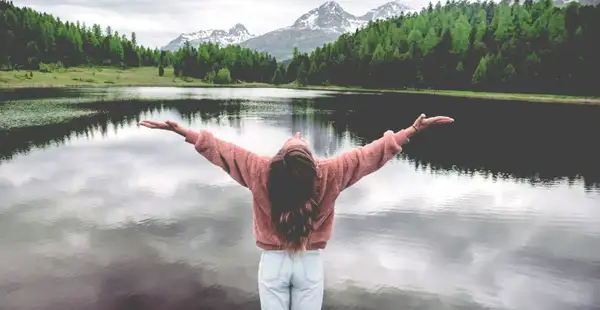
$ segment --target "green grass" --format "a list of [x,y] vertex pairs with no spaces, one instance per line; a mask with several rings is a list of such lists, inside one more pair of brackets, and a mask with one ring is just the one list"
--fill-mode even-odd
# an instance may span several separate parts
[[63,69],[49,73],[34,71],[32,77],[28,76],[27,71],[0,71],[0,88],[11,88],[26,87],[39,88],[46,87],[79,87],[83,86],[88,87],[99,86],[104,87],[112,85],[119,86],[189,86],[193,85],[200,86],[208,85],[197,79],[187,78],[185,80],[175,77],[172,69],[167,68],[163,77],[158,76],[158,69],[153,67],[148,67],[124,69],[105,67],[72,67],[74,68]]
[[0,89],[21,88],[56,88],[79,87],[142,86],[171,87],[264,87],[268,85],[264,83],[245,83],[226,85],[222,85],[206,83],[199,79],[186,77],[184,78],[175,77],[172,68],[166,68],[165,73],[162,77],[158,75],[158,68],[152,67],[131,68],[125,69],[110,67],[73,67],[66,69],[61,69],[57,71],[47,73],[45,72],[33,71],[33,76],[29,76],[29,71],[0,71]]
[[166,68],[164,77],[158,76],[158,69],[153,67],[122,69],[110,67],[75,67],[48,73],[34,71],[33,76],[29,76],[27,71],[0,71],[0,88],[14,88],[29,87],[33,88],[54,87],[106,87],[117,86],[196,87],[247,87],[260,88],[264,87],[298,89],[345,91],[378,92],[393,92],[415,94],[501,100],[513,100],[537,102],[569,103],[576,104],[600,104],[600,97],[585,97],[543,94],[497,93],[448,90],[422,90],[400,89],[370,89],[358,87],[324,86],[311,86],[299,87],[292,84],[286,84],[277,86],[265,83],[244,83],[225,85],[210,84],[194,78],[178,78],[174,76],[172,68]]
[[73,119],[97,113],[91,110],[78,109],[75,104],[86,102],[82,99],[72,100],[64,98],[59,99],[26,100],[5,102],[0,107],[0,131],[18,128],[41,126],[51,124],[63,123]]

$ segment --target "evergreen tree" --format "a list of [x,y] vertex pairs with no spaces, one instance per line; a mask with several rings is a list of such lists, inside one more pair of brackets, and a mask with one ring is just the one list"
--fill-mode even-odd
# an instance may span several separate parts
[[341,35],[335,42],[326,44],[305,55],[296,50],[287,68],[286,82],[296,81],[300,85],[330,83],[334,85],[345,85],[384,88],[396,88],[417,87],[441,89],[474,89],[490,91],[568,93],[583,95],[600,95],[600,90],[593,84],[600,69],[600,44],[596,43],[600,35],[600,7],[573,2],[565,6],[556,7],[551,0],[532,1],[526,0],[521,2],[505,1],[498,3],[491,1],[481,2],[449,1],[430,5],[419,13],[403,15],[391,19],[372,22],[353,33]]
[[275,72],[271,81],[272,84],[277,85],[283,84],[285,81],[284,82],[284,77],[282,71],[283,70],[282,66],[278,66]]
[[298,71],[298,75],[296,81],[297,85],[300,86],[304,86],[308,84],[308,79],[307,81],[308,75],[308,73],[306,69],[306,63],[303,61],[300,65]]

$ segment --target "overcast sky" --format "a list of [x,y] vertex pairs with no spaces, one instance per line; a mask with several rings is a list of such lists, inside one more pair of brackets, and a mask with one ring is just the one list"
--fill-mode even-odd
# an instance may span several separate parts
[[[283,27],[291,25],[298,17],[327,1],[324,0],[14,0],[13,3],[18,6],[28,6],[36,10],[52,14],[59,17],[65,21],[80,21],[90,25],[96,23],[100,24],[104,28],[109,24],[114,30],[124,33],[136,32],[139,43],[147,46],[156,47],[163,46],[183,32],[192,32],[204,29],[227,29],[238,23],[244,24],[252,34],[262,34]],[[392,0],[338,0],[337,2],[348,12],[357,15],[361,15],[374,8]],[[402,2],[416,8],[427,2],[427,0],[402,0]]]

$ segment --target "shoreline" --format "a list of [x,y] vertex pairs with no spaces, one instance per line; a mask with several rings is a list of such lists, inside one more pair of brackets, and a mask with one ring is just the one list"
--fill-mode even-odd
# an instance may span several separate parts
[[63,71],[46,73],[35,71],[33,77],[29,78],[23,77],[26,71],[0,71],[0,92],[21,89],[83,88],[147,87],[211,88],[275,88],[305,90],[340,91],[345,92],[378,93],[397,93],[418,95],[439,96],[495,100],[520,101],[546,103],[555,103],[589,105],[600,105],[600,97],[560,95],[554,94],[529,94],[467,91],[457,90],[438,90],[424,89],[420,90],[408,89],[378,89],[349,86],[319,86],[315,85],[299,86],[288,84],[276,85],[265,83],[209,84],[194,78],[183,79],[174,77],[170,69],[161,78],[156,73],[156,68],[150,67],[123,69],[104,67],[87,68],[83,67],[74,67]]
[[350,92],[373,93],[396,93],[420,95],[439,96],[480,99],[496,100],[519,101],[546,103],[557,103],[591,105],[600,105],[600,97],[589,97],[565,95],[538,94],[501,93],[447,90],[429,90],[377,89],[337,86],[318,86],[310,85],[306,86],[284,85],[275,85],[264,83],[254,83],[222,84],[224,85],[193,82],[184,82],[180,83],[148,83],[98,84],[28,84],[12,85],[8,87],[4,87],[0,84],[0,92],[21,89],[54,89],[77,88],[107,88],[130,87],[163,87],[186,88],[273,88],[305,90],[339,91]]

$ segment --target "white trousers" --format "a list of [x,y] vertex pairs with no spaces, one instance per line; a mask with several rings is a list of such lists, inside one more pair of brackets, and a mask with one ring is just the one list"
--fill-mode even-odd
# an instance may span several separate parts
[[262,252],[259,266],[258,277],[259,293],[262,310],[321,310],[322,306],[324,287],[323,264],[319,250],[300,252],[296,253],[285,251],[268,251],[266,250]]

